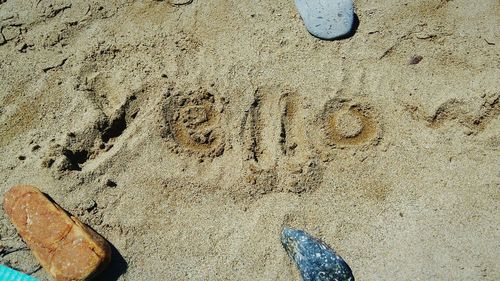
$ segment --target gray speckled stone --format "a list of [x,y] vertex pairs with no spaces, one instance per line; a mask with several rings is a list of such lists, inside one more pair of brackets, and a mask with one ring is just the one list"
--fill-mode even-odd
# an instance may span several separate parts
[[303,281],[353,281],[355,280],[349,267],[345,261],[339,256],[326,244],[303,231],[289,228],[284,228],[282,232],[281,241],[283,246],[289,255],[295,262],[301,274]]
[[330,40],[345,36],[351,32],[354,24],[354,9],[352,0],[294,0],[299,13],[302,18],[307,29],[313,35],[322,39]]

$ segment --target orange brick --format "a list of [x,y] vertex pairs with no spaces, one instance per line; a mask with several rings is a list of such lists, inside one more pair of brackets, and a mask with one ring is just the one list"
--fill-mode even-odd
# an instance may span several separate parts
[[100,272],[108,265],[111,258],[111,248],[104,238],[82,223],[75,217],[69,215],[55,203],[48,198],[34,186],[15,186],[5,193],[3,205],[5,212],[23,239],[33,252],[35,256],[46,271],[50,273],[56,281],[64,281],[89,280]]

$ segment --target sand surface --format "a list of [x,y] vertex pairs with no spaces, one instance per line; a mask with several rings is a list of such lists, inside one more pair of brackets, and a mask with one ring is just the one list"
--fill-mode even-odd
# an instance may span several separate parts
[[[500,280],[500,102],[500,23],[500,3],[496,0],[355,1],[360,24],[354,36],[340,41],[321,41],[308,34],[291,0],[257,1],[225,0],[195,1],[182,6],[180,0],[154,1],[0,0],[0,199],[13,184],[33,184],[110,241],[116,249],[112,267],[101,280],[299,280],[298,272],[278,241],[283,226],[301,228],[329,243],[349,263],[357,280]],[[4,252],[25,245],[0,209],[0,242],[3,248],[0,262],[27,272],[35,270],[38,264],[29,251]],[[32,275],[49,281],[43,269]]]

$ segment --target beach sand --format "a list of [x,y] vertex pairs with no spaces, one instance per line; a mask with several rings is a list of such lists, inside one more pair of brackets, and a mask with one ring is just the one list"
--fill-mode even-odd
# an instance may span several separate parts
[[[173,5],[183,1],[2,0],[0,6],[0,200],[9,188],[18,184],[36,185],[64,208],[100,233],[115,247],[112,265],[101,280],[299,280],[299,273],[279,242],[283,226],[298,227],[325,241],[348,262],[357,280],[500,280],[500,176],[500,113],[499,1],[491,0],[354,1],[360,25],[352,37],[337,41],[322,41],[308,34],[291,0],[259,1],[212,0]],[[5,250],[25,246],[4,212],[0,209],[0,243]],[[0,262],[29,273],[39,265],[28,250],[0,256]],[[41,280],[50,280],[42,269],[32,275]]]

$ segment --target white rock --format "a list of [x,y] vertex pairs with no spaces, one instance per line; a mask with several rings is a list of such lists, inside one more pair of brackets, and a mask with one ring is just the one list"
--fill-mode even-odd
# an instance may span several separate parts
[[322,39],[330,40],[344,36],[351,32],[354,22],[354,9],[352,0],[294,0],[299,13],[302,18],[307,29],[313,35]]

